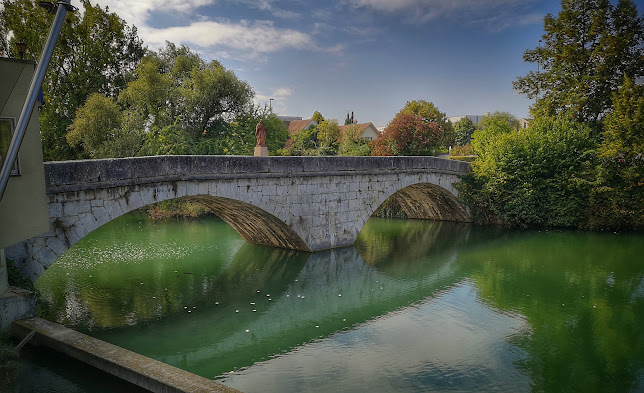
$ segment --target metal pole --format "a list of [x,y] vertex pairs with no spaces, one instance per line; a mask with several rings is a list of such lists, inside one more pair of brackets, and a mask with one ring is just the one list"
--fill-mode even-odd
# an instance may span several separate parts
[[7,152],[0,174],[0,201],[6,189],[12,168],[16,160],[19,149],[24,137],[31,114],[34,108],[38,93],[43,81],[45,73],[50,61],[53,51],[67,12],[69,6],[71,9],[70,0],[59,0],[57,3],[57,10],[56,15],[51,27],[47,40],[30,86],[26,101],[23,107],[14,133]]

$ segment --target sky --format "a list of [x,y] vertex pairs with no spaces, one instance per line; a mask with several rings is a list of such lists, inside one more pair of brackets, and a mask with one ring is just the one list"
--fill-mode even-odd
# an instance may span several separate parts
[[536,64],[525,63],[522,56],[525,50],[535,48],[543,31],[543,17],[548,13],[555,15],[561,10],[558,0],[221,0],[91,0],[116,13],[130,25],[135,25],[146,46],[153,50],[163,47],[166,40],[188,46],[206,60],[216,59],[253,87],[258,105],[271,105],[276,114],[309,118],[317,109],[327,118],[337,118],[342,124],[349,110],[358,122],[372,122],[378,127],[385,127],[408,101],[422,99],[431,102],[448,116],[504,111],[519,117],[528,117],[531,101],[513,90],[512,81],[536,68]]

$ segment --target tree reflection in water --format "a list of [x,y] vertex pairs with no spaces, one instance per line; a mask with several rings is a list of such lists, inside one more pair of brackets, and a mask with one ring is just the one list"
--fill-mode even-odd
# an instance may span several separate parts
[[643,389],[644,331],[644,262],[641,257],[642,234],[590,234],[571,232],[519,231],[443,222],[370,219],[353,247],[310,254],[245,244],[232,229],[216,219],[154,223],[128,214],[85,238],[41,277],[36,284],[42,296],[42,312],[46,317],[136,351],[211,378],[292,350],[304,343],[325,338],[443,294],[466,280],[475,286],[481,304],[526,322],[525,333],[506,338],[525,354],[517,364],[531,377],[534,391],[631,391]]

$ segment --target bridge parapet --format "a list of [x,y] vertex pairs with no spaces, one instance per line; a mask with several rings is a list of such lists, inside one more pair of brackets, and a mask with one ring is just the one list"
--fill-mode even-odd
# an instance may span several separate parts
[[93,160],[82,160],[45,163],[47,193],[66,192],[102,188],[117,187],[160,182],[217,180],[264,177],[313,177],[355,174],[385,174],[426,172],[452,174],[463,174],[470,171],[470,164],[465,162],[427,157],[265,157],[240,156],[162,156]]

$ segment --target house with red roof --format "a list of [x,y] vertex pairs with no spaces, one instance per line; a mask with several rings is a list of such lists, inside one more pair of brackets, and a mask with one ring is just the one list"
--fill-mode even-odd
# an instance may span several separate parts
[[312,126],[317,128],[318,123],[312,119],[307,119],[303,120],[294,120],[287,122],[287,124],[289,131],[289,135],[291,135],[295,134]]

